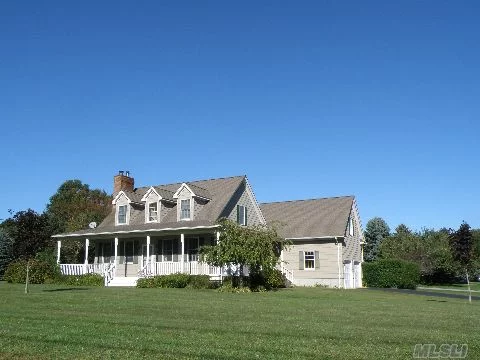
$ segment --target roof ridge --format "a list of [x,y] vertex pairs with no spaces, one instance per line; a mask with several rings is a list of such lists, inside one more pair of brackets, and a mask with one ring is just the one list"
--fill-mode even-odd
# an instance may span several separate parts
[[284,203],[301,202],[311,201],[324,200],[331,199],[350,198],[355,198],[355,196],[353,195],[344,195],[342,196],[327,197],[319,198],[302,199],[294,200],[277,201],[269,202],[264,202],[260,203],[260,205],[264,205],[280,203]]
[[[235,178],[243,178],[247,176],[245,175],[239,175],[235,176],[232,176],[217,178],[204,179],[200,180],[188,181],[183,181],[166,184],[164,184],[145,186],[139,187],[134,189],[134,191],[144,188],[157,187],[163,187],[168,186],[185,183],[189,184],[190,183],[202,182],[206,181],[219,180],[223,180]],[[201,187],[195,184],[192,185],[194,185],[200,188],[202,188]],[[206,190],[208,189],[203,189]]]

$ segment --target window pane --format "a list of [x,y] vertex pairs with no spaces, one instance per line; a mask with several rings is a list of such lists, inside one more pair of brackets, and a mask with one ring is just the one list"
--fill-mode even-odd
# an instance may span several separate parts
[[181,200],[181,219],[190,219],[190,199],[185,199],[187,200]]
[[307,269],[314,269],[315,267],[315,256],[313,251],[306,251],[305,254],[305,261],[304,268]]
[[149,206],[149,221],[157,221],[157,203],[150,203]]
[[118,222],[119,224],[123,224],[126,223],[126,215],[127,205],[122,205],[124,206],[119,206],[118,211]]
[[238,206],[238,210],[239,214],[238,219],[238,223],[241,225],[245,225],[245,206]]

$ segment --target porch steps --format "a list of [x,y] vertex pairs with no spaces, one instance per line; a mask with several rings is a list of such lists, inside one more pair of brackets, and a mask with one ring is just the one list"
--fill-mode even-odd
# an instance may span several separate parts
[[109,287],[113,286],[122,287],[135,287],[138,279],[138,277],[114,277],[108,285]]

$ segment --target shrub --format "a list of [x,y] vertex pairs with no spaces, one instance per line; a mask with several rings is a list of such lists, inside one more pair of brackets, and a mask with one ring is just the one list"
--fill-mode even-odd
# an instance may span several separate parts
[[266,289],[269,289],[284,288],[286,283],[286,279],[284,275],[280,270],[276,269],[268,269],[263,272],[264,276],[264,285]]
[[363,278],[365,286],[369,287],[390,288],[400,288],[415,289],[420,280],[420,270],[418,265],[414,263],[401,260],[392,260],[386,259],[368,263],[363,263]]
[[214,288],[216,284],[210,281],[210,277],[207,275],[191,275],[189,279],[189,282],[187,286],[190,288],[199,289],[209,289]]
[[232,285],[232,283],[227,281],[228,282],[224,283],[221,287],[219,287],[217,291],[219,292],[226,293],[248,293],[252,292],[250,288],[248,287],[237,287]]
[[180,273],[176,273],[174,274],[157,276],[145,278],[138,279],[137,284],[137,288],[186,288],[186,287],[198,289],[207,289],[214,288],[218,285],[210,280],[209,275],[191,275]]
[[63,275],[52,281],[52,283],[65,285],[72,286],[104,286],[104,277],[99,274],[90,273],[92,274],[78,275]]
[[21,259],[23,260],[18,260],[9,264],[4,275],[4,280],[5,280],[11,283],[23,283],[26,281],[27,265],[29,265],[29,282],[33,284],[40,284],[51,281],[58,278],[60,275],[60,270],[58,266],[45,261],[34,259],[28,261]]

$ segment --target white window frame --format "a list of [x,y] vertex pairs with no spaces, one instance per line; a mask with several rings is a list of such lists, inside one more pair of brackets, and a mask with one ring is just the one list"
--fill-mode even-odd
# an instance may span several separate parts
[[[309,271],[314,271],[315,269],[315,251],[304,251],[304,270]],[[307,261],[312,264],[313,267],[307,267]],[[309,257],[307,260],[307,256]]]
[[[238,215],[238,224],[241,225],[245,226],[247,224],[246,213],[246,206],[242,205],[238,205],[237,207]],[[244,211],[240,212],[241,208]]]
[[[147,222],[158,222],[159,218],[159,202],[150,202],[148,203],[147,212]],[[156,218],[152,220],[150,205],[156,205],[156,209],[155,212]]]
[[[188,198],[189,199],[180,199],[180,220],[190,220],[191,218],[192,213],[191,211],[192,199]],[[183,206],[184,202],[188,202],[188,217],[184,217],[184,211],[187,211],[187,209],[183,209]]]
[[354,236],[354,227],[353,220],[350,216],[349,223],[349,234],[350,236]]
[[[117,224],[119,225],[123,225],[127,224],[128,220],[127,214],[128,212],[128,205],[126,204],[124,205],[119,205],[117,211]],[[121,209],[124,208],[125,210],[124,216],[124,220],[122,223],[120,220],[120,209]]]

